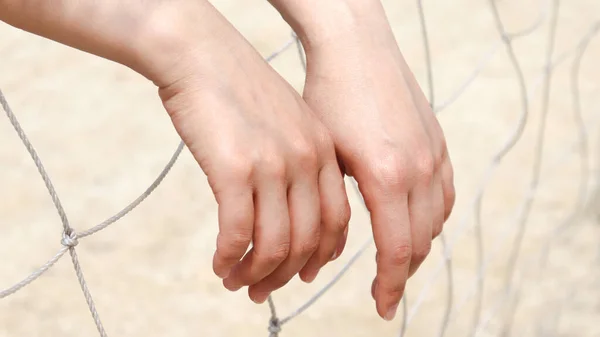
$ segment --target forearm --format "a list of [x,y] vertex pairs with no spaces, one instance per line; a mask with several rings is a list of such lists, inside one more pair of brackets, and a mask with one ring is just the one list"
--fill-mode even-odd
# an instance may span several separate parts
[[200,48],[203,40],[207,44],[219,38],[218,34],[222,33],[224,24],[217,11],[206,1],[120,0],[0,0],[0,20],[12,26],[127,66],[153,80],[160,81],[158,73],[181,55],[183,49]]
[[352,40],[353,36],[361,32],[389,30],[389,25],[380,0],[269,0],[299,37],[308,53],[312,49],[324,46]]

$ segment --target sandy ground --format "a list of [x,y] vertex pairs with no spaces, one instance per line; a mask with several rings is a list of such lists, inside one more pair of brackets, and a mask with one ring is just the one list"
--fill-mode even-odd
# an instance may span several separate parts
[[[473,296],[480,256],[487,260],[481,273],[484,289],[481,318],[490,322],[479,336],[499,336],[505,311],[494,311],[503,295],[503,282],[518,225],[514,217],[526,196],[534,197],[515,274],[519,299],[511,336],[600,336],[600,215],[600,195],[558,232],[554,230],[574,209],[581,173],[570,81],[571,54],[554,72],[539,188],[532,194],[528,193],[541,110],[541,90],[532,90],[543,67],[548,26],[546,22],[532,34],[515,42],[516,53],[524,69],[530,96],[531,115],[521,140],[494,172],[482,201],[481,219],[483,255],[476,248],[472,202],[492,158],[513,130],[520,115],[519,91],[514,73],[502,46],[461,98],[439,114],[456,168],[457,206],[444,231],[451,244],[451,284],[443,267],[441,239],[437,239],[431,256],[410,282],[406,299],[411,310],[407,336],[437,336],[449,298],[453,308],[446,336],[468,336],[476,304]],[[0,85],[47,168],[74,227],[79,230],[91,227],[120,210],[147,188],[174,151],[179,140],[150,83],[126,68],[0,24]],[[217,208],[203,174],[186,150],[163,183],[140,207],[111,227],[81,242],[77,250],[99,312],[109,336],[267,336],[268,305],[254,305],[243,290],[233,294],[225,290],[210,268],[217,227]],[[59,251],[61,223],[34,165],[6,118],[0,118],[0,289],[14,284]],[[14,295],[0,301],[0,336],[97,336],[95,328],[67,256],[41,278]],[[499,40],[487,2],[474,0],[446,1],[427,1],[425,7],[429,24],[437,103],[449,98],[480,60]],[[368,290],[375,271],[372,245],[340,281],[306,312],[283,326],[282,336],[398,336],[403,316],[390,323],[378,319]],[[213,1],[265,57],[289,39],[290,30],[265,0]],[[348,183],[353,211],[348,249],[338,261],[327,266],[314,283],[307,286],[296,279],[274,296],[279,314],[285,317],[326,284],[370,235],[368,216]],[[579,81],[583,113],[590,142],[592,181],[587,186],[592,192],[599,173],[600,115],[600,37],[590,44]],[[388,1],[384,2],[403,52],[423,85],[426,73],[416,7],[414,1]],[[575,0],[561,3],[555,56],[572,48],[600,16],[600,1]],[[519,31],[534,23],[539,9],[538,1],[499,0],[502,16],[509,31]],[[291,49],[273,62],[273,66],[300,91],[303,80],[296,52]],[[544,263],[540,258],[545,246],[550,253]]]

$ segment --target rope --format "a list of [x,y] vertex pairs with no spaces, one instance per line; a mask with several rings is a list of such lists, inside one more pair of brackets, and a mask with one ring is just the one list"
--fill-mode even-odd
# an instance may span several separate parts
[[[469,211],[460,220],[452,238],[444,233],[441,237],[443,259],[433,270],[410,306],[406,294],[402,300],[403,315],[399,335],[404,336],[434,282],[439,279],[442,271],[446,271],[446,301],[437,336],[446,336],[449,324],[462,310],[470,299],[475,298],[475,303],[469,336],[478,336],[486,331],[500,309],[504,309],[505,313],[501,326],[501,335],[510,335],[517,306],[525,297],[519,287],[522,277],[516,268],[532,205],[540,185],[542,164],[544,149],[546,121],[548,115],[552,75],[555,68],[566,62],[571,55],[575,55],[571,70],[571,74],[574,117],[577,125],[578,142],[555,151],[551,162],[545,165],[552,167],[565,161],[566,155],[577,149],[580,153],[581,173],[578,196],[574,207],[550,233],[543,246],[529,254],[529,266],[540,266],[536,275],[540,278],[545,267],[553,241],[575,221],[584,208],[590,179],[589,166],[589,150],[586,125],[583,119],[578,85],[581,61],[591,40],[600,32],[600,20],[594,23],[583,38],[576,42],[575,46],[554,58],[559,6],[559,0],[542,0],[535,20],[523,30],[508,33],[502,20],[495,0],[488,0],[499,40],[490,46],[475,65],[473,69],[446,99],[436,104],[431,50],[425,13],[422,0],[416,0],[418,15],[425,55],[428,99],[436,114],[441,113],[460,98],[503,47],[512,68],[520,99],[520,114],[515,122],[512,132],[492,158],[473,198],[469,204]],[[509,244],[509,225],[491,248],[484,251],[482,208],[486,190],[494,175],[506,156],[521,139],[530,114],[530,99],[541,86],[542,90],[541,118],[534,147],[534,160],[527,193],[515,213],[516,233],[514,241]],[[93,227],[78,232],[71,225],[52,181],[41,160],[10,107],[1,89],[0,103],[15,131],[35,164],[48,192],[62,224],[61,247],[54,256],[22,280],[0,292],[0,299],[14,294],[40,277],[68,252],[81,289],[100,337],[107,336],[75,250],[81,240],[112,225],[136,208],[159,186],[176,162],[184,147],[182,140],[162,170],[146,190],[119,212]],[[470,290],[460,300],[454,297],[454,285],[452,252],[459,239],[467,233],[467,223],[472,215],[474,220],[475,253],[477,265],[476,276],[470,284]],[[513,46],[516,40],[529,36],[538,30],[544,23],[549,14],[550,18],[544,68],[529,88]],[[286,316],[278,316],[273,296],[269,296],[268,305],[271,313],[267,328],[270,337],[279,337],[284,325],[307,310],[330,290],[356,262],[373,242],[373,237],[368,237],[332,279],[305,302]],[[491,261],[510,244],[508,267],[502,294],[484,312],[483,297],[485,287],[484,276]],[[295,45],[302,68],[306,71],[306,60],[302,46],[297,36],[293,33],[291,38],[265,59],[270,62]],[[355,194],[362,200],[356,181],[352,180]],[[596,118],[594,126],[599,127],[600,118]],[[555,317],[561,317],[558,309]],[[575,291],[572,285],[569,294]]]

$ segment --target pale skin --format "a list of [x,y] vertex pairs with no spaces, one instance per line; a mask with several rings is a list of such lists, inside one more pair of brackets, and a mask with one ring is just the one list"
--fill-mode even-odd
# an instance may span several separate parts
[[439,235],[454,205],[453,173],[442,129],[397,46],[379,0],[270,0],[299,36],[307,55],[307,72],[305,89],[302,97],[273,70],[241,35],[209,2],[201,0],[144,1],[90,0],[0,0],[0,20],[21,29],[127,66],[153,82],[176,130],[206,175],[219,208],[219,230],[212,267],[226,288],[233,291],[247,287],[250,299],[258,303],[264,302],[270,293],[286,284],[297,274],[304,282],[312,282],[325,264],[340,256],[345,246],[350,210],[343,179],[344,173],[355,178],[369,210],[377,251],[377,273],[371,290],[378,314],[388,321],[394,317],[408,278],[412,276],[429,253],[432,240]]

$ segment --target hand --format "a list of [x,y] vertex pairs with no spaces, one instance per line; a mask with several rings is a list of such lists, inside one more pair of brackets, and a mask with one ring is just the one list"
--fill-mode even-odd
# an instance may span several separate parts
[[[249,285],[249,296],[257,303],[263,303],[272,291],[283,286],[310,260],[311,265],[320,266],[339,254],[336,247],[343,247],[350,211],[343,180],[329,133],[296,92],[227,23],[218,26],[218,41],[179,56],[162,76],[171,82],[161,86],[160,96],[178,132],[207,176],[219,206],[219,231],[213,265],[215,273],[222,278],[226,288],[233,291]],[[252,249],[244,255],[252,241]],[[206,64],[204,60],[212,60],[213,64]]]
[[[430,251],[432,239],[440,234],[454,204],[453,172],[442,130],[427,101],[401,55],[379,2],[375,3],[357,19],[351,31],[340,32],[324,40],[316,36],[301,36],[307,55],[307,74],[304,95],[305,101],[320,117],[332,134],[336,148],[346,172],[356,179],[371,216],[373,232],[377,250],[377,274],[372,287],[372,293],[380,316],[388,320],[393,318],[405,288],[406,280],[413,275]],[[311,275],[314,271],[312,266],[306,266],[300,275]]]
[[[284,285],[309,261],[313,265],[322,265],[340,253],[350,215],[343,179],[329,133],[300,97],[261,57],[224,17],[207,1],[88,1],[56,0],[50,5],[44,0],[0,0],[0,20],[16,27],[127,66],[154,82],[159,88],[159,93],[177,131],[207,176],[219,206],[219,231],[214,262],[214,272],[224,279],[224,285],[232,291],[249,285],[249,295],[255,302],[263,302],[272,291]],[[245,254],[251,243],[253,247]]]

